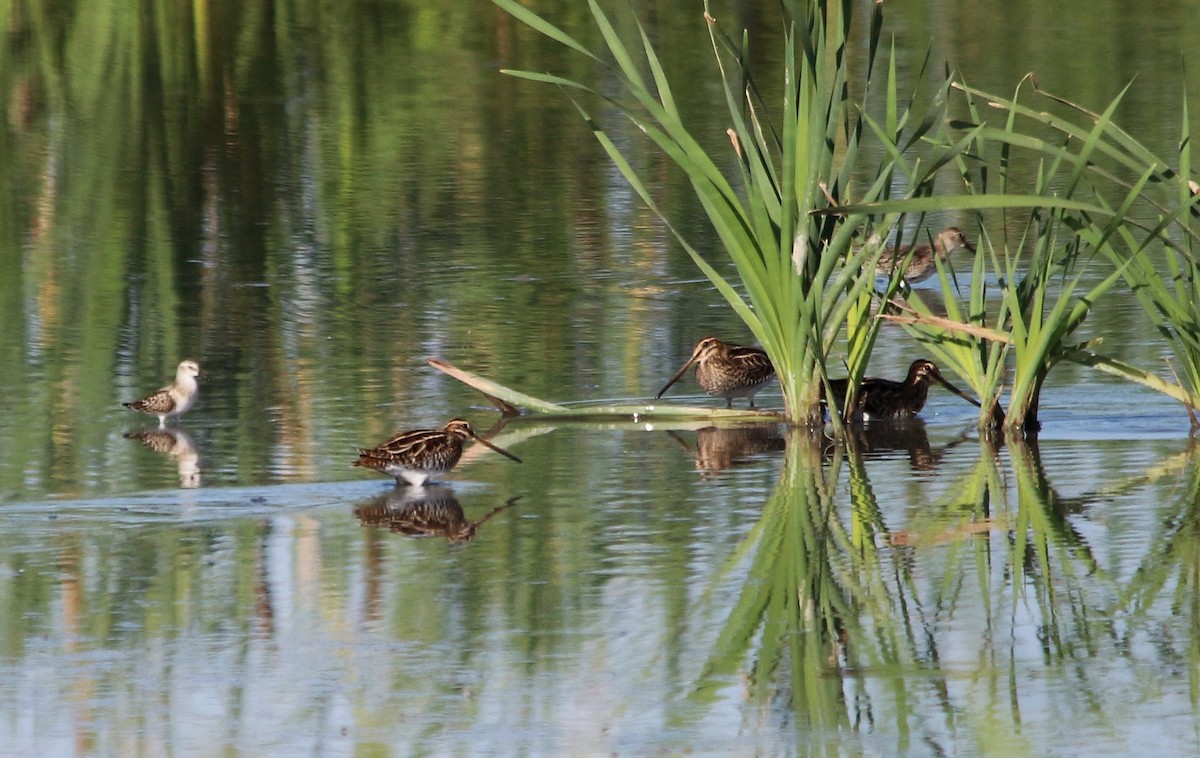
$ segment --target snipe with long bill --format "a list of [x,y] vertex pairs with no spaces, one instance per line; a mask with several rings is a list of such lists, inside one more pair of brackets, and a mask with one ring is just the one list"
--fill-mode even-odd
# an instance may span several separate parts
[[659,398],[695,364],[697,381],[708,395],[726,398],[727,408],[731,408],[733,397],[748,397],[749,407],[754,408],[754,395],[775,376],[775,370],[766,353],[761,349],[730,344],[713,337],[705,337],[697,343],[690,358],[654,397]]
[[[953,385],[943,377],[936,365],[927,359],[917,359],[911,364],[906,378],[902,382],[876,377],[866,377],[861,381],[855,401],[849,410],[849,417],[863,420],[912,417],[921,411],[927,402],[929,387],[936,383],[978,407],[980,402]],[[830,380],[832,392],[839,409],[845,407],[848,379]]]
[[369,468],[395,477],[398,484],[403,480],[414,486],[422,486],[431,478],[448,472],[456,465],[462,454],[464,441],[472,439],[520,464],[522,459],[478,436],[466,420],[455,418],[440,429],[402,432],[373,448],[360,448],[358,460],[351,465]]
[[956,227],[946,227],[933,240],[933,244],[902,245],[898,248],[890,246],[882,253],[876,264],[876,270],[878,274],[890,277],[896,267],[901,265],[908,258],[907,264],[902,274],[902,279],[910,285],[926,280],[936,272],[936,259],[947,259],[949,254],[962,247],[973,253],[976,249],[966,238],[964,233]]

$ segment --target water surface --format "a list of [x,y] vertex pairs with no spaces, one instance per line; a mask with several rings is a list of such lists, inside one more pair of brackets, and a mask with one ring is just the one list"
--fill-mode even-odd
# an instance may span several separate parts
[[[778,427],[734,430],[514,422],[501,435],[524,465],[478,449],[428,497],[351,466],[356,447],[463,415],[483,431],[498,419],[480,396],[423,363],[434,355],[538,396],[565,401],[649,398],[707,333],[745,341],[747,332],[609,163],[562,93],[499,76],[499,67],[554,68],[579,77],[597,74],[478,0],[447,6],[419,3],[208,3],[202,16],[179,4],[2,4],[0,170],[0,702],[0,754],[832,754],[1186,754],[1198,751],[1197,475],[1186,415],[1169,400],[1085,369],[1057,368],[1044,394],[1038,441],[991,446],[974,431],[974,408],[936,390],[918,424],[874,431],[848,450]],[[928,40],[974,84],[1008,93],[1031,67],[1043,85],[1101,109],[1136,74],[1121,116],[1139,138],[1166,151],[1176,139],[1185,82],[1178,58],[1200,42],[1187,8],[1102,3],[1085,18],[1034,0],[886,8],[903,59],[920,60]],[[720,146],[725,133],[698,5],[683,0],[640,6],[703,139]],[[178,423],[169,454],[129,437],[156,426],[119,405],[165,383],[182,357],[200,360],[208,375],[198,407]],[[1113,296],[1084,328],[1132,363],[1160,366],[1162,350],[1133,297]],[[717,253],[688,187],[635,134],[618,131],[667,208],[704,251]],[[764,38],[754,49],[769,69],[777,55],[771,12],[733,3],[724,15]],[[920,348],[900,331],[886,332],[871,371],[898,376]],[[454,529],[416,538],[402,514],[418,506],[450,515]],[[549,2],[539,8],[594,41],[578,4]],[[669,396],[705,403],[689,376]]]

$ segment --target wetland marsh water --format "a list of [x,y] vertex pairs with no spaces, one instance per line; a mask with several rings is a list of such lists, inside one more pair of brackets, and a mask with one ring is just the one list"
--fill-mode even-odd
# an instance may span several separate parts
[[[500,77],[498,67],[580,66],[491,8],[475,3],[362,3],[332,11],[319,3],[211,3],[201,20],[177,3],[3,3],[0,60],[0,444],[0,755],[827,754],[1179,755],[1200,752],[1200,472],[1183,411],[1166,399],[1080,368],[1060,367],[1050,376],[1037,443],[991,446],[973,431],[974,408],[935,388],[922,420],[901,430],[880,428],[843,451],[782,427],[724,430],[514,422],[497,439],[525,464],[476,449],[426,501],[349,465],[357,447],[461,414],[483,431],[497,418],[477,394],[423,364],[432,354],[543,398],[570,400],[651,397],[705,333],[745,340],[737,320],[633,195],[558,92]],[[1179,120],[1180,53],[1200,48],[1187,8],[1133,9],[1112,1],[1069,23],[1060,6],[1025,1],[888,7],[888,27],[918,60],[929,38],[980,87],[1006,91],[1032,66],[1043,85],[1100,107],[1139,72],[1121,118],[1146,143],[1172,142]],[[693,83],[686,106],[716,144],[724,131],[698,3],[675,0],[646,9],[672,75]],[[209,377],[167,454],[125,436],[155,425],[119,405],[165,382],[182,356],[199,360]],[[1128,360],[1151,367],[1163,352],[1132,297],[1112,296],[1085,326]],[[476,523],[470,541],[408,536],[393,514],[420,505]],[[684,228],[704,230],[688,190],[649,149],[634,154]],[[872,359],[873,372],[899,375],[919,348],[896,330]],[[759,34],[773,27],[746,3],[727,11]],[[547,3],[542,11],[585,28],[576,3]],[[691,376],[669,395],[698,397]]]

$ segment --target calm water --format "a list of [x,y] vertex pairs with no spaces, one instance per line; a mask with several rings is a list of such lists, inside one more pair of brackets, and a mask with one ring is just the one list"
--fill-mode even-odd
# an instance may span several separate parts
[[[497,420],[480,396],[423,363],[434,355],[538,396],[565,401],[650,397],[706,333],[744,341],[747,333],[623,181],[558,91],[500,77],[500,66],[592,73],[479,0],[460,3],[145,3],[0,3],[0,457],[0,755],[827,754],[1182,755],[1200,752],[1200,479],[1183,411],[1166,399],[1080,368],[1057,368],[1044,395],[1040,439],[993,448],[976,435],[973,408],[936,390],[918,424],[879,430],[844,452],[782,427],[726,430],[513,422],[496,438],[526,463],[472,449],[444,488],[408,494],[351,465],[356,447],[462,415],[484,430]],[[1179,56],[1200,46],[1192,8],[1100,2],[1085,19],[1033,0],[888,7],[889,28],[915,63],[932,37],[935,60],[950,59],[975,85],[1007,93],[1032,68],[1042,85],[1100,108],[1137,74],[1121,116],[1131,132],[1165,152],[1177,138],[1182,91],[1200,92],[1200,79],[1183,80]],[[698,3],[675,0],[643,6],[704,139],[725,139]],[[119,404],[163,385],[184,356],[206,369],[200,404],[165,437]],[[1132,297],[1110,298],[1085,327],[1125,360],[1157,368],[1163,352]],[[706,249],[705,226],[686,186],[630,133],[624,136],[667,207]],[[919,348],[898,330],[875,354],[873,372],[898,375]],[[589,38],[580,4],[545,2],[539,8]],[[748,2],[725,12],[762,36],[774,23]],[[437,512],[444,531],[419,538],[404,513]],[[690,376],[671,395],[701,400]]]

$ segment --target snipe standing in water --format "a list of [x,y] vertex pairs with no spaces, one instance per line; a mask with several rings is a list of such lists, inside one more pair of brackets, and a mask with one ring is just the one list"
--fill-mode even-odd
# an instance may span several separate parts
[[936,272],[936,259],[940,258],[944,260],[949,254],[960,248],[965,248],[974,254],[976,248],[967,241],[964,233],[956,227],[946,227],[934,238],[932,248],[929,244],[903,245],[897,249],[890,245],[879,258],[876,269],[877,274],[890,277],[895,267],[901,265],[911,249],[912,254],[902,275],[903,280],[910,285],[926,280]]
[[711,396],[726,398],[727,408],[732,408],[732,399],[736,397],[748,397],[750,408],[754,407],[753,396],[775,376],[775,370],[766,353],[761,349],[729,344],[714,337],[706,337],[697,343],[690,358],[654,397],[659,398],[695,363],[697,380],[706,393]]
[[188,411],[193,405],[198,395],[198,386],[197,379],[201,374],[198,364],[190,360],[184,360],[178,365],[175,380],[172,384],[160,389],[140,400],[123,403],[123,407],[133,410],[157,416],[159,420],[159,426],[163,427],[167,418],[180,416]]
[[[851,417],[865,420],[912,417],[921,411],[926,403],[930,385],[936,382],[979,408],[979,402],[947,381],[934,363],[926,359],[918,359],[911,364],[905,381],[897,381],[874,377],[865,377],[860,384],[856,403],[850,409]],[[839,410],[844,407],[848,381],[844,378],[831,380],[830,385]]]
[[522,460],[509,452],[479,437],[466,420],[454,418],[439,430],[415,430],[401,433],[373,448],[360,449],[359,459],[351,465],[369,468],[395,477],[398,485],[402,479],[415,486],[421,486],[432,477],[449,471],[458,463],[463,451],[463,441],[472,439],[518,463]]

